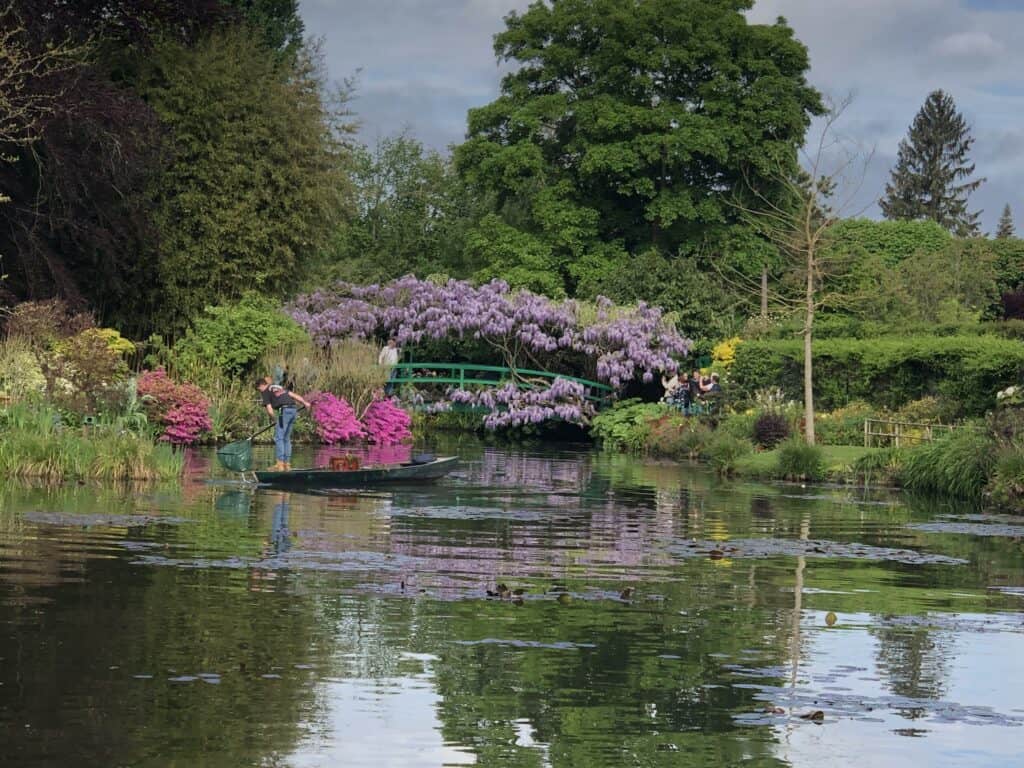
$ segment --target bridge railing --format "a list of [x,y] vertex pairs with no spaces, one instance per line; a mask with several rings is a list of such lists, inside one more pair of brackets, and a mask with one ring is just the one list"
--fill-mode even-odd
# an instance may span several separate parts
[[[520,389],[536,389],[536,383],[518,377],[553,380],[561,378],[581,384],[586,392],[586,399],[600,405],[607,403],[615,392],[614,388],[606,384],[585,379],[546,371],[464,363],[439,363],[410,361],[396,364],[393,368],[390,380],[390,384],[448,384],[464,388],[468,386],[502,386],[512,381]],[[427,371],[427,375],[416,375],[420,371]]]

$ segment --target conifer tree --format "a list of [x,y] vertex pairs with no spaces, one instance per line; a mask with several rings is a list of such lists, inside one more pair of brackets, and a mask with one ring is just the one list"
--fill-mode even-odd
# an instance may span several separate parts
[[985,179],[969,180],[976,166],[968,160],[968,154],[974,141],[966,121],[958,111],[951,96],[938,89],[930,94],[910,127],[907,138],[900,142],[897,161],[880,205],[885,218],[896,220],[934,220],[950,231],[961,236],[977,234],[979,212],[968,212],[968,196],[979,187]]
[[1010,205],[1006,204],[1000,217],[996,234],[996,239],[1008,239],[1014,237],[1015,233],[1015,228]]

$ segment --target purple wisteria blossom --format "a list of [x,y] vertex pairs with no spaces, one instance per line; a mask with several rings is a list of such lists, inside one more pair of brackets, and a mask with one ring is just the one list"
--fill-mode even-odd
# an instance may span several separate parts
[[[395,336],[400,346],[413,347],[429,342],[474,340],[488,347],[513,370],[541,368],[558,373],[569,373],[604,382],[619,390],[634,380],[649,382],[662,373],[678,371],[678,361],[688,353],[692,342],[682,337],[660,309],[642,303],[633,307],[620,307],[601,297],[593,306],[570,300],[557,302],[525,290],[513,292],[500,279],[480,286],[454,280],[441,284],[408,276],[380,285],[363,286],[342,282],[329,289],[300,296],[286,309],[324,347],[345,338],[376,339]],[[502,398],[499,409],[486,418],[489,426],[512,426],[558,418],[582,424],[590,417],[585,399],[568,390],[569,381],[556,379],[549,389],[520,389],[514,386],[472,394],[472,398]]]

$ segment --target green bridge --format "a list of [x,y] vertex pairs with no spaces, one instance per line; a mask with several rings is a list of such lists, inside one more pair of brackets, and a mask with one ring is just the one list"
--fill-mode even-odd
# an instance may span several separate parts
[[483,386],[499,387],[511,382],[521,389],[536,389],[542,380],[554,381],[557,377],[581,384],[585,390],[585,397],[599,409],[610,403],[615,392],[614,388],[606,384],[585,379],[546,371],[464,363],[412,362],[397,363],[393,368],[389,383],[393,385],[454,385],[460,389]]

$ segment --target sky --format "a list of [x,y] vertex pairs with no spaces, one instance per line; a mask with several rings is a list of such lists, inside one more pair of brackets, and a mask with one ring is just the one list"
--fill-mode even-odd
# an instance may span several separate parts
[[[837,100],[853,97],[839,124],[840,133],[872,158],[851,212],[879,218],[876,200],[882,195],[901,140],[929,92],[940,88],[951,94],[973,129],[976,176],[988,179],[971,198],[972,210],[983,209],[982,228],[991,233],[1005,204],[1009,202],[1024,232],[1024,194],[1016,180],[1024,177],[1024,76],[1024,0],[758,0],[749,17],[752,22],[769,23],[783,15],[811,54],[810,83]],[[336,80],[356,75],[358,85],[353,107],[361,122],[361,138],[368,143],[404,131],[441,152],[464,137],[466,111],[496,98],[502,72],[493,56],[492,39],[509,11],[525,9],[527,0],[299,0],[308,35],[322,38],[329,75]]]

